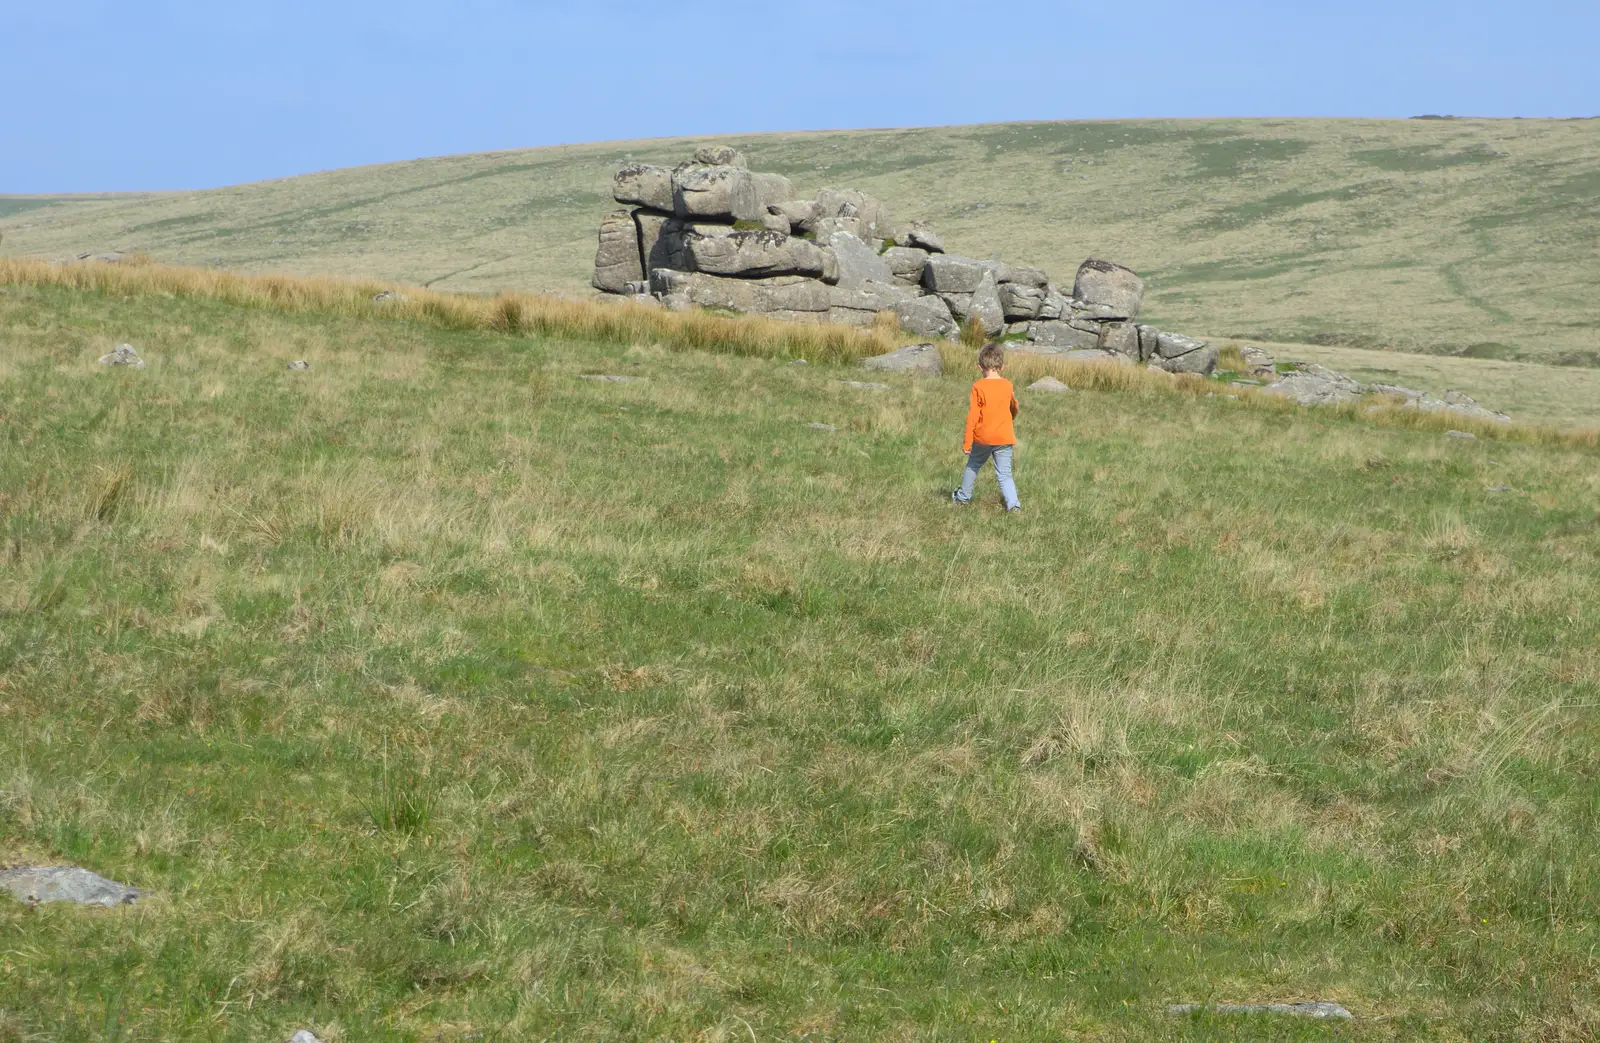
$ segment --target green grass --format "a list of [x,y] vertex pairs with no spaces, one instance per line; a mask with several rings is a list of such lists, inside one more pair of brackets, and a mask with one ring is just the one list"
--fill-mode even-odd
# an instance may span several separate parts
[[[1202,335],[1302,340],[1442,355],[1487,342],[1506,345],[1505,358],[1570,366],[1600,365],[1595,242],[1600,239],[1600,120],[1177,120],[1017,123],[961,127],[755,135],[717,141],[742,147],[755,166],[788,174],[803,194],[831,185],[861,188],[886,198],[898,218],[925,220],[941,231],[952,251],[1042,266],[1064,285],[1086,255],[1113,257],[1150,277],[1149,312],[1180,330]],[[676,164],[704,139],[604,143],[448,157],[328,172],[207,191],[91,197],[0,199],[0,229],[7,254],[60,258],[87,251],[142,250],[163,261],[315,275],[336,274],[475,292],[554,290],[588,294],[597,226],[608,210],[611,173],[629,159]]]
[[[1020,517],[948,505],[969,373],[854,392],[836,367],[237,307],[219,301],[11,285],[0,305],[0,861],[77,862],[152,892],[140,907],[109,912],[0,903],[0,1040],[271,1040],[309,1026],[331,1040],[602,1039],[1586,1039],[1600,1030],[1593,994],[1600,811],[1600,472],[1594,450],[1446,437],[1170,392],[1023,395]],[[1347,1026],[1166,1016],[1167,1002],[1339,1000],[1361,1017]],[[141,349],[145,370],[103,370],[93,359],[121,340]],[[578,380],[603,371],[648,377],[625,385]]]

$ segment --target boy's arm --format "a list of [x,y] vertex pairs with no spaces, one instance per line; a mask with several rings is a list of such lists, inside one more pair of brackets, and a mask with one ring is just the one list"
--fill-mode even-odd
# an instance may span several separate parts
[[1013,418],[1017,417],[1020,413],[1020,405],[1014,393],[1013,388],[1010,401],[1010,413]]
[[963,448],[963,453],[970,453],[973,442],[974,432],[981,415],[981,396],[975,385],[970,391],[970,403],[965,425]]

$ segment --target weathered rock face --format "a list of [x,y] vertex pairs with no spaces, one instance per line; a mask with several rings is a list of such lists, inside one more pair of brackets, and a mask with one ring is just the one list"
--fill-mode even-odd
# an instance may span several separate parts
[[689,270],[709,274],[754,278],[782,275],[802,275],[820,278],[825,268],[824,251],[813,242],[770,231],[752,231],[710,236],[691,230],[685,238],[690,261]]
[[793,199],[793,187],[787,178],[777,174],[753,173],[741,167],[722,165],[689,168],[673,175],[673,212],[680,218],[694,218],[723,221],[761,221],[768,213],[768,206],[781,204]]
[[831,250],[838,262],[837,284],[847,288],[858,287],[868,282],[891,284],[894,279],[894,273],[889,263],[866,243],[850,232],[836,231],[821,240]]
[[1003,310],[993,272],[986,272],[971,298],[966,317],[981,322],[986,336],[997,336],[1002,332],[1005,324]]
[[869,281],[853,286],[841,284],[829,287],[830,319],[852,325],[868,326],[874,323],[879,312],[896,310],[900,304],[908,299],[908,294],[902,289],[890,284]]
[[635,204],[669,214],[673,209],[672,172],[665,167],[636,163],[622,167],[614,177],[613,196],[618,203]]
[[1151,366],[1173,373],[1190,373],[1209,376],[1215,369],[1221,349],[1201,341],[1178,334],[1163,332],[1157,336],[1157,354],[1148,361]]
[[764,279],[742,279],[676,271],[669,269],[656,269],[651,274],[651,292],[667,299],[669,305],[708,307],[755,313],[789,312],[794,313],[827,313],[830,306],[829,287],[818,280],[797,276],[787,276]]
[[998,293],[1005,319],[1009,322],[1021,321],[1037,318],[1043,308],[1047,292],[1042,287],[1038,287],[1007,282],[999,284]]
[[919,222],[897,228],[885,204],[867,193],[841,188],[822,189],[813,200],[797,200],[791,182],[779,175],[751,171],[737,150],[706,146],[676,168],[633,163],[617,171],[612,195],[635,208],[614,213],[602,223],[594,285],[620,298],[654,301],[671,308],[718,307],[796,321],[869,324],[891,310],[903,328],[926,336],[954,336],[961,322],[978,321],[987,335],[1022,335],[1020,350],[1137,360],[1177,371],[1211,372],[1217,351],[1205,344],[1132,323],[1142,302],[1143,280],[1122,266],[1091,258],[1078,270],[1072,296],[1053,284],[1043,269],[947,254],[940,236]]
[[933,295],[902,300],[895,308],[902,329],[919,336],[947,337],[956,334],[958,326],[948,306],[942,298]]
[[997,282],[1001,284],[1013,284],[1037,288],[1042,291],[1048,286],[1048,275],[1039,268],[1001,264],[996,274]]
[[893,223],[887,208],[881,201],[865,193],[852,190],[827,188],[818,193],[816,204],[817,209],[811,228],[819,240],[837,231],[849,232],[864,240],[892,239],[894,235]]
[[777,215],[789,222],[791,233],[808,231],[816,215],[817,205],[813,200],[788,200],[769,204],[769,212]]
[[690,163],[707,166],[731,166],[744,168],[748,166],[745,155],[737,149],[730,146],[700,146],[692,155]]
[[592,285],[605,292],[622,293],[628,282],[641,280],[644,275],[640,253],[637,231],[631,210],[620,209],[607,216],[601,224]]
[[1139,332],[1136,326],[1130,322],[1114,322],[1103,324],[1100,336],[1100,345],[1103,349],[1115,352],[1137,361],[1142,361]]
[[922,277],[929,255],[925,250],[896,246],[885,251],[881,256],[883,260],[889,267],[895,279],[905,283],[916,285],[921,283]]
[[1130,269],[1110,262],[1091,258],[1081,265],[1076,276],[1073,297],[1086,304],[1106,306],[1116,311],[1119,318],[1133,318],[1137,316],[1142,303],[1145,288],[1142,279]]
[[735,178],[730,196],[731,216],[736,220],[760,221],[768,216],[770,207],[794,200],[794,189],[788,178],[778,174],[747,172],[743,178]]
[[1069,350],[1073,349],[1088,350],[1097,349],[1099,344],[1098,331],[1091,333],[1075,329],[1066,322],[1051,320],[1029,323],[1027,335],[1029,343],[1043,349]]
[[939,293],[971,293],[976,291],[986,275],[993,276],[1000,266],[994,262],[983,261],[947,254],[934,254],[928,258],[924,271],[923,282],[930,290]]

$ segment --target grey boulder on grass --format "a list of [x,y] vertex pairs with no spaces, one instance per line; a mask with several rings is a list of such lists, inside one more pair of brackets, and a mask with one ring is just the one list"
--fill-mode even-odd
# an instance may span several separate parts
[[109,907],[135,903],[145,892],[104,878],[86,869],[72,866],[22,867],[0,871],[0,891],[7,891],[18,900],[30,905],[58,902]]
[[885,354],[865,359],[862,364],[866,369],[927,375],[941,375],[942,363],[937,346],[931,343],[907,346]]
[[146,364],[139,356],[133,347],[128,344],[120,344],[111,352],[98,358],[99,365],[116,365],[138,367],[142,367]]

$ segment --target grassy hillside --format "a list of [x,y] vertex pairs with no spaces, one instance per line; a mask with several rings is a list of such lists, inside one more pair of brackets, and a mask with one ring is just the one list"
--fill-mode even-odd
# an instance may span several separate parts
[[[1044,265],[1063,279],[1091,252],[1133,265],[1152,281],[1151,317],[1173,327],[1210,335],[1594,365],[1600,355],[1600,121],[1492,121],[1225,120],[1015,124],[885,131],[766,135],[728,139],[746,150],[753,164],[789,174],[806,193],[825,185],[855,186],[881,194],[902,217],[930,220],[962,252]],[[0,199],[0,228],[7,253],[53,257],[93,250],[145,250],[164,261],[376,277],[459,290],[586,289],[598,221],[609,207],[610,174],[626,158],[674,163],[699,142],[657,140],[452,157],[330,172],[212,191],[90,199]]]
[[[1593,447],[1473,441],[1166,389],[1022,397],[1021,516],[948,504],[968,373],[859,391],[836,366],[524,335],[362,314],[315,314],[156,292],[114,295],[11,283],[0,306],[0,861],[77,862],[152,892],[144,905],[113,912],[0,904],[0,1040],[266,1040],[309,1026],[331,1040],[608,1039],[1580,1040],[1594,1037],[1600,798],[1600,476]],[[1169,1001],[1339,1000],[1360,1016],[1342,1027],[1167,1016]],[[105,370],[93,360],[120,339],[144,350],[145,370]]]

